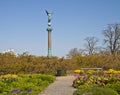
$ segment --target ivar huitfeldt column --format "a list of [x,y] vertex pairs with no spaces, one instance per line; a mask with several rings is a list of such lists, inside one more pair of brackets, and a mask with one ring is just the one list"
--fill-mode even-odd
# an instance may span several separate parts
[[52,55],[52,36],[51,38],[52,34],[51,36],[52,29],[51,24],[51,19],[52,13],[50,13],[47,11],[46,11],[48,18],[48,25],[47,29],[48,33],[48,57],[51,57]]

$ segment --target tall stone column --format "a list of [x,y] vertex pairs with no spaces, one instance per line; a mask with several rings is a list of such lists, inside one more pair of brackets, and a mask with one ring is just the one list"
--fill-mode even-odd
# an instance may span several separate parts
[[51,36],[52,30],[49,30],[47,27],[48,35],[48,57],[51,57],[52,55],[52,36],[51,38],[52,34]]
[[46,11],[48,18],[48,29],[47,27],[48,35],[48,57],[51,57],[52,55],[52,31],[51,22],[51,18],[52,14],[47,11]]

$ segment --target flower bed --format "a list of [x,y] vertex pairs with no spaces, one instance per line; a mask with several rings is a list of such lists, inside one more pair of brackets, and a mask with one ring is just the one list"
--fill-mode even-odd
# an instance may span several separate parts
[[10,74],[6,75],[1,75],[0,78],[0,95],[29,95],[27,94],[32,95],[36,95],[40,92],[47,86],[51,83],[54,82],[55,78],[53,76],[49,75],[31,74],[33,75],[17,75]]
[[[113,89],[115,92],[116,90],[119,95],[120,93],[120,71],[112,70],[114,69],[110,69],[107,71],[96,71],[90,70],[79,74],[79,75],[73,82],[73,87],[80,89],[94,88],[95,87],[109,88]],[[77,95],[81,95],[83,94],[79,94]]]

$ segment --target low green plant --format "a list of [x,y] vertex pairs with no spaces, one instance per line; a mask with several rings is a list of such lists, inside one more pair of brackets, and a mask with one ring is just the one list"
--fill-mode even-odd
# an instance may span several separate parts
[[0,95],[37,95],[39,93],[47,86],[51,83],[54,82],[55,78],[54,76],[50,75],[34,74],[30,75],[17,75],[19,76],[19,80],[18,78],[17,80],[11,77],[11,76],[9,77],[5,75],[5,77],[3,76],[2,75],[1,80],[2,80],[4,81],[0,81]]
[[82,89],[79,89],[74,92],[73,95],[118,95],[118,93],[112,89],[108,88],[103,88],[99,87],[93,88],[89,87],[91,88]]
[[43,81],[47,81],[51,83],[54,82],[55,79],[56,78],[51,75],[44,75],[37,77],[39,78]]
[[113,89],[119,93],[120,95],[120,81],[117,82],[112,84],[107,84],[105,87]]

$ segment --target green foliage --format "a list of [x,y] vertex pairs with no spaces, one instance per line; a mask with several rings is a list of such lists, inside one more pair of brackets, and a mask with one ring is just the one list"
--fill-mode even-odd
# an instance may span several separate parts
[[55,80],[55,77],[51,76],[53,75],[49,75],[45,76],[47,75],[44,75],[40,76],[35,76],[39,78],[43,81],[47,81],[51,83]]
[[3,89],[4,91],[5,85],[1,80],[0,82],[0,93],[2,93]]
[[119,70],[120,68],[119,64],[120,66],[120,59],[119,61],[120,55],[116,55],[102,54],[94,54],[92,55],[87,55],[83,56],[79,55],[73,56],[71,60],[72,63],[75,64],[79,65],[79,68],[85,68],[83,67],[88,68],[86,67],[91,68],[95,67],[96,69],[96,67],[99,68],[107,69],[111,68]]
[[54,75],[56,74],[56,70],[59,68],[61,68],[63,70],[69,70],[74,69],[75,65],[77,67],[74,63],[74,65],[72,64],[70,59],[66,59],[62,58],[54,57],[49,58],[44,56],[38,56],[30,55],[26,53],[20,54],[17,56],[13,55],[15,54],[5,53],[1,53],[0,56],[0,74],[4,75],[5,74],[50,74]]
[[[54,76],[50,75],[33,74],[29,75],[25,75],[21,74],[23,75],[19,75],[19,77],[17,81],[16,80],[8,81],[4,81],[0,81],[0,95],[36,95],[41,91],[47,86],[51,83],[54,82],[55,78]],[[6,78],[7,80],[7,76],[9,79],[9,75],[5,75],[4,74],[4,76],[0,77],[2,78],[0,79],[2,80],[3,77],[4,79],[4,77],[5,76]]]
[[16,74],[49,74],[55,75],[58,68],[61,68],[59,69],[63,70],[62,75],[66,75],[65,71],[67,71],[67,72],[72,70],[79,69],[83,67],[96,67],[106,69],[112,68],[115,69],[120,69],[120,59],[119,61],[120,55],[116,55],[98,54],[88,55],[82,56],[81,54],[77,54],[68,59],[63,58],[53,57],[49,58],[44,56],[38,56],[30,55],[26,53],[20,54],[17,56],[13,55],[15,54],[5,53],[1,53],[0,56],[0,74],[9,74],[7,73]]
[[73,95],[118,95],[118,93],[112,89],[108,88],[103,88],[99,87],[98,89],[98,87],[94,88],[90,88],[92,87],[84,89],[79,89],[74,92]]
[[110,83],[105,86],[105,87],[114,89],[116,91],[120,94],[120,81],[118,81],[115,83],[110,84]]

